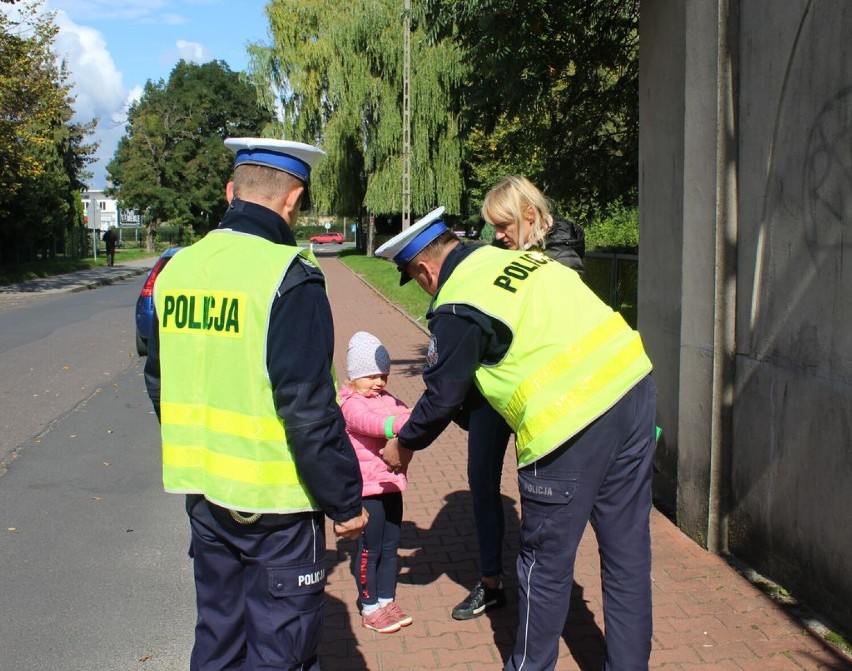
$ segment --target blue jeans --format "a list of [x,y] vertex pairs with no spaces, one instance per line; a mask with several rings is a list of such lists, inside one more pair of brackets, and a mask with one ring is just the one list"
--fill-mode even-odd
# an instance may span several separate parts
[[468,479],[472,500],[475,527],[479,546],[481,575],[485,577],[500,577],[503,572],[503,559],[502,552],[505,524],[501,490],[501,480],[504,457],[511,434],[511,429],[499,413],[484,401],[470,411],[468,429]]

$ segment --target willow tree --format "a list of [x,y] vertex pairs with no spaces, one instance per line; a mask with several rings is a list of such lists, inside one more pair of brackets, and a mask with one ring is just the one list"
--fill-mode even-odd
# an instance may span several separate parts
[[[403,63],[403,0],[371,0],[346,4],[333,0],[275,0],[265,8],[270,22],[271,44],[251,44],[248,77],[269,109],[278,112],[280,120],[264,130],[266,135],[319,144],[329,154],[313,176],[312,195],[318,210],[355,216],[363,207],[375,214],[398,214],[402,207]],[[460,49],[452,39],[428,39],[414,19],[411,28],[411,69],[410,92],[411,138],[411,206],[414,214],[426,213],[440,203],[451,213],[460,213],[463,190],[459,92],[468,71]]]

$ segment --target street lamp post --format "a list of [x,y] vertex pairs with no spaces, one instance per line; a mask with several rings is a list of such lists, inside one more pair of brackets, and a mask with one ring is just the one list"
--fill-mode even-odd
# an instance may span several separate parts
[[411,221],[411,167],[410,88],[410,22],[411,4],[410,0],[405,0],[404,9],[403,36],[404,61],[403,78],[403,128],[402,151],[403,155],[402,166],[402,230],[409,228]]
[[96,214],[97,210],[94,196],[90,194],[89,202],[90,216],[90,220],[92,228],[93,248],[93,255],[95,262],[97,259],[97,249],[98,245],[97,234],[97,227]]

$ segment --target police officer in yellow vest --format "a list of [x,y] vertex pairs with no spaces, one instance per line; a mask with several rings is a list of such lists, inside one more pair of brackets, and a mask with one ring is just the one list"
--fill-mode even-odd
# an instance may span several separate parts
[[389,441],[382,454],[392,470],[408,463],[413,451],[427,447],[448,425],[473,383],[515,432],[522,511],[521,548],[517,563],[519,590],[519,623],[514,650],[504,669],[537,671],[554,669],[571,594],[576,551],[587,522],[592,522],[600,547],[606,630],[606,671],[647,671],[651,645],[651,558],[649,525],[656,390],[649,376],[652,367],[637,333],[590,291],[578,274],[541,253],[462,245],[442,220],[440,207],[380,247],[375,254],[393,260],[402,272],[401,284],[413,278],[433,299],[428,315],[431,335],[424,378],[426,388],[396,440]]
[[324,514],[331,518],[336,536],[357,539],[367,520],[361,505],[362,482],[357,458],[345,432],[332,371],[333,323],[322,274],[312,253],[297,246],[292,230],[300,210],[308,208],[310,171],[325,153],[315,147],[296,142],[254,138],[231,138],[224,143],[236,153],[233,180],[227,184],[228,210],[217,230],[175,255],[156,280],[154,296],[158,327],[151,338],[145,370],[146,385],[161,423],[165,491],[185,494],[191,529],[190,555],[194,561],[198,616],[190,666],[191,671],[282,669],[318,670],[317,647],[322,628],[323,592],[326,580]]

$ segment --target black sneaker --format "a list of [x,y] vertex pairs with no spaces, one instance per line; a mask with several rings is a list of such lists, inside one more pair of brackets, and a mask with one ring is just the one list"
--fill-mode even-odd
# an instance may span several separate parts
[[465,599],[453,609],[452,614],[453,619],[460,620],[472,619],[481,616],[487,609],[495,607],[498,608],[506,605],[506,598],[503,588],[491,589],[480,580]]

